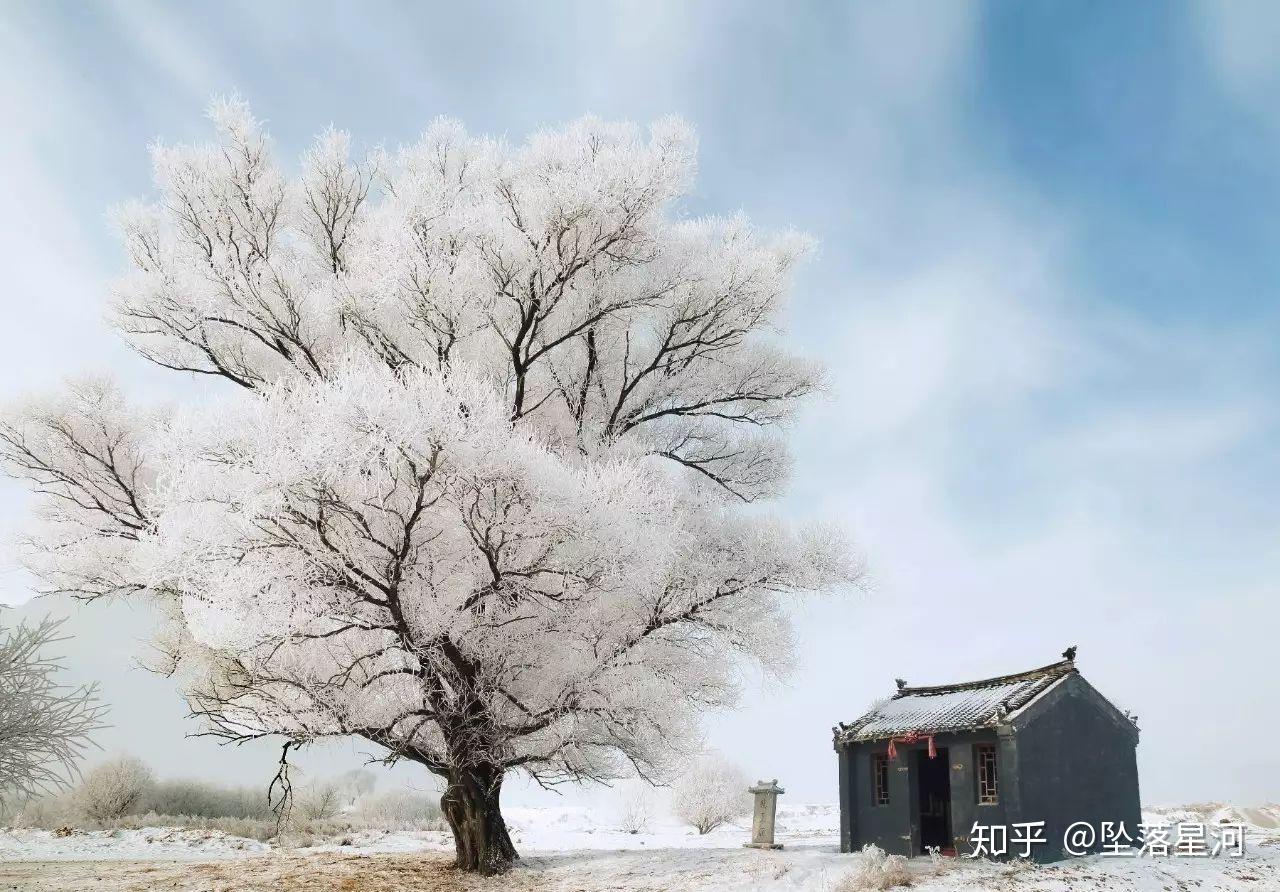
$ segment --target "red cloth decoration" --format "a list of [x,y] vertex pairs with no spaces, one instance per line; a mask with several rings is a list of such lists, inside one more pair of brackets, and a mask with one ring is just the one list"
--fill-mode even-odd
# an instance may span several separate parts
[[896,743],[914,744],[926,739],[928,747],[928,758],[932,759],[936,758],[937,754],[933,735],[928,735],[913,731],[904,735],[890,738],[887,753],[889,760],[895,760],[897,756]]

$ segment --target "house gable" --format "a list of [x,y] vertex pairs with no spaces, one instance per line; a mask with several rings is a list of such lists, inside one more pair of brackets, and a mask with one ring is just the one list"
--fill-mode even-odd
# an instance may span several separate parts
[[1138,743],[1140,732],[1133,718],[1120,710],[1077,672],[1061,679],[1058,683],[1048,687],[1008,716],[1008,723],[1015,734],[1021,732],[1057,706],[1066,697],[1077,697],[1116,725],[1123,733],[1131,738],[1134,745]]
[[[1035,855],[1049,861],[1063,856],[1062,842],[1066,828],[1081,821],[1099,829],[1104,822],[1125,826],[1132,836],[1141,817],[1136,751],[1139,735],[1135,724],[1083,679],[1077,677],[1065,681],[1017,714],[1008,729],[1008,742],[1017,779],[1016,793],[1009,805],[1017,822],[1044,822],[1046,842]],[[1100,835],[1093,844],[1101,847]]]

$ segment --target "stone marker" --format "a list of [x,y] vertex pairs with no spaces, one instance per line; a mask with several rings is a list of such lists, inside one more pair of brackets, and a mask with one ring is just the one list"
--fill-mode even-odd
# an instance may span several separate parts
[[777,796],[786,792],[774,780],[768,782],[760,781],[748,791],[754,795],[752,841],[744,846],[765,849],[781,849],[782,845],[774,842],[775,817]]

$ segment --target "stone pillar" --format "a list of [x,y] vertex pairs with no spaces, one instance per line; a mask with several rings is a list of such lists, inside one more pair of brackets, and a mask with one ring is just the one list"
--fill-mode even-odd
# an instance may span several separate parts
[[782,845],[774,842],[774,834],[777,796],[785,792],[774,779],[768,782],[760,781],[748,791],[754,795],[752,840],[745,846],[766,849],[781,849]]

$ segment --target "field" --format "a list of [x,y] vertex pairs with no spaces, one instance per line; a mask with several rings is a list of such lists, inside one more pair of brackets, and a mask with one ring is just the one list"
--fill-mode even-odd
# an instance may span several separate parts
[[[559,890],[566,892],[690,890],[694,892],[781,892],[786,889],[837,892],[862,888],[849,883],[860,856],[836,852],[836,814],[831,805],[782,807],[778,817],[783,851],[764,852],[742,848],[743,827],[725,827],[703,837],[673,825],[656,823],[646,832],[631,834],[611,829],[609,821],[580,808],[510,809],[509,820],[522,855],[520,866],[503,877],[487,879],[462,876],[450,869],[448,834],[438,832],[364,831],[303,848],[284,848],[209,831],[165,829],[78,831],[66,836],[38,830],[0,830],[0,891],[38,892],[174,890],[181,892],[265,892],[269,890],[344,890],[348,892],[430,892],[444,890]],[[1250,828],[1245,858],[1085,858],[1048,866],[945,860],[939,869],[923,858],[909,863],[912,888],[928,892],[1003,890],[1017,892],[1153,892],[1168,890],[1280,890],[1280,808],[1238,809],[1210,806],[1160,811],[1170,820],[1244,821]]]

